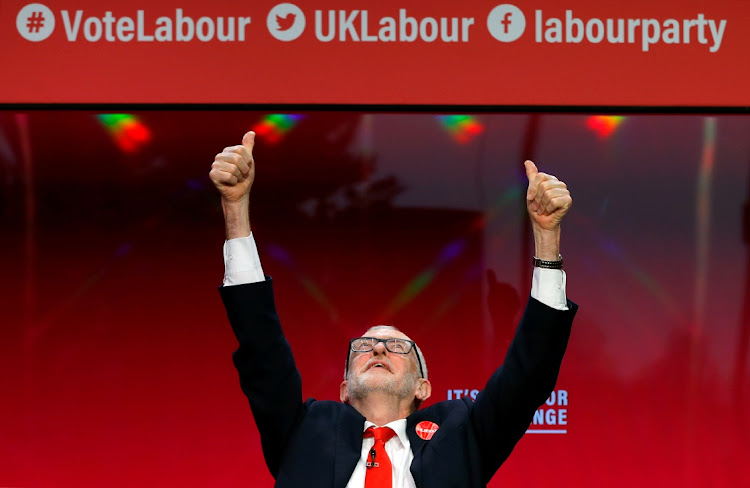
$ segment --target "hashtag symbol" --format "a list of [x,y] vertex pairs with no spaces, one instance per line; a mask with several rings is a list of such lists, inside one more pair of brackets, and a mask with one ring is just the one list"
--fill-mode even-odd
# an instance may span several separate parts
[[41,28],[44,27],[44,21],[45,23],[44,17],[42,12],[33,12],[31,16],[27,20],[27,26],[29,33],[38,33]]

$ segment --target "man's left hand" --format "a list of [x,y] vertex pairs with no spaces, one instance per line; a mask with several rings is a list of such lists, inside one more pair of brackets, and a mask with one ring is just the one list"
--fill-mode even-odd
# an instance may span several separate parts
[[565,183],[559,180],[555,176],[540,172],[532,161],[528,160],[524,164],[529,183],[526,198],[527,209],[533,225],[540,230],[549,231],[558,231],[561,221],[572,205],[572,199]]

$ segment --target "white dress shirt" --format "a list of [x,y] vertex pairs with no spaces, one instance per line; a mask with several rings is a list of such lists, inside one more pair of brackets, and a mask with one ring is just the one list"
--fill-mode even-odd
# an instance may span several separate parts
[[[223,250],[225,266],[224,286],[229,286],[264,281],[265,277],[261,265],[255,241],[251,232],[251,236],[225,241]],[[393,470],[393,488],[417,488],[409,468],[414,458],[406,431],[406,419],[401,419],[384,425],[393,429],[397,434],[385,443],[385,449],[391,461]],[[565,290],[566,282],[565,271],[535,267],[533,272],[531,296],[550,307],[560,310],[568,310]],[[364,488],[367,458],[375,440],[371,438],[363,438],[361,455],[346,488]],[[377,426],[371,422],[365,420],[362,432],[371,426]]]

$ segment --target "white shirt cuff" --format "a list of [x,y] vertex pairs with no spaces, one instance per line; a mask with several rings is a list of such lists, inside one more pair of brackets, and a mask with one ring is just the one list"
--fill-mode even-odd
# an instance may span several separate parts
[[552,308],[559,310],[568,310],[566,295],[566,275],[563,270],[540,268],[535,266],[532,279],[531,296],[536,299]]
[[255,241],[251,232],[249,237],[231,239],[224,242],[223,251],[225,270],[223,285],[230,286],[264,281],[265,277],[261,265]]

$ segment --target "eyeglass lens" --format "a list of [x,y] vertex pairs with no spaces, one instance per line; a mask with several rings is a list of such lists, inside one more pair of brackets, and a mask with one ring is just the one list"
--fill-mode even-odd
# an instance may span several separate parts
[[363,337],[352,342],[352,349],[358,352],[364,352],[372,350],[379,342],[383,342],[387,350],[394,353],[405,354],[411,351],[411,342],[401,339],[383,339]]

